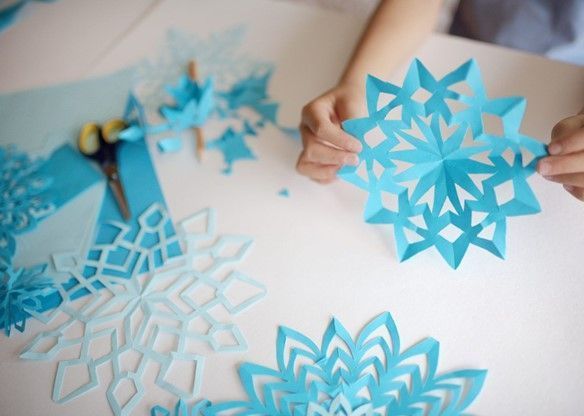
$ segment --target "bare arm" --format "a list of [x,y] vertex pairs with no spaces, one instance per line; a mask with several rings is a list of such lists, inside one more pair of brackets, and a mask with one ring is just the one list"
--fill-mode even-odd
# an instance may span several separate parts
[[433,29],[435,24],[442,0],[382,0],[357,45],[337,86],[308,103],[303,109],[300,130],[304,147],[297,164],[298,172],[320,183],[328,183],[334,180],[337,172],[342,165],[354,165],[358,163],[357,153],[361,150],[361,143],[341,129],[341,121],[360,116],[364,101],[365,76],[369,74],[384,77],[397,68],[415,49]]

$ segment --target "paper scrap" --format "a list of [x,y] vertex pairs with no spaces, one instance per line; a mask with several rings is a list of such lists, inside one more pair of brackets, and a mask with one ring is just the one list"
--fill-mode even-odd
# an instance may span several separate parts
[[[538,159],[546,155],[545,144],[518,132],[527,103],[522,97],[487,98],[478,65],[474,60],[470,60],[441,79],[437,79],[416,59],[412,64],[401,87],[369,76],[366,83],[367,117],[344,121],[343,128],[363,144],[359,167],[342,167],[338,174],[341,178],[367,191],[369,195],[364,214],[366,223],[393,224],[398,257],[401,262],[426,249],[434,246],[451,267],[457,268],[470,245],[476,245],[501,258],[505,256],[506,217],[538,213],[541,208],[526,179],[533,173]],[[482,119],[486,115],[498,117],[503,127],[503,134],[497,134],[485,130]],[[500,184],[513,186],[513,194],[509,200],[501,202]],[[456,85],[465,84],[472,92],[468,94],[456,92]],[[420,91],[429,96],[426,100],[414,97]],[[387,198],[394,200],[394,208],[384,204]],[[466,108],[455,111],[453,101]],[[370,140],[376,134],[382,137]]]
[[247,397],[243,400],[216,402],[202,411],[206,415],[257,414],[273,416],[285,415],[392,415],[419,414],[420,409],[431,415],[463,415],[480,393],[486,376],[487,370],[467,369],[438,374],[439,342],[432,338],[427,338],[402,352],[397,328],[390,314],[386,312],[378,316],[365,326],[357,337],[353,338],[337,319],[332,319],[319,345],[298,331],[285,327],[279,327],[276,345],[277,369],[250,363],[243,363],[239,369],[240,380]]
[[171,153],[180,151],[182,148],[182,138],[178,137],[170,137],[162,139],[157,142],[158,149],[163,153]]
[[284,197],[288,198],[290,195],[289,190],[286,188],[282,188],[278,193],[278,195]]
[[209,407],[210,402],[206,400],[202,400],[190,406],[181,399],[179,399],[172,411],[159,405],[154,406],[151,410],[150,416],[203,416],[203,412],[205,408]]
[[207,143],[206,148],[209,149],[217,149],[222,153],[226,166],[222,173],[228,175],[232,174],[233,169],[233,163],[239,160],[255,160],[256,158],[253,152],[247,145],[244,138],[244,132],[237,132],[230,127],[220,136],[220,137]]

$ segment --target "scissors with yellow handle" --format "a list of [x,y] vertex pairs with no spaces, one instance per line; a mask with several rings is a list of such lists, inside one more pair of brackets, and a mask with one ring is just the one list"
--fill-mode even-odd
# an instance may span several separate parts
[[123,187],[120,181],[117,162],[116,149],[119,142],[119,133],[127,127],[126,123],[121,119],[113,119],[100,126],[94,123],[86,123],[82,128],[78,138],[78,148],[83,155],[98,162],[101,169],[107,178],[109,186],[113,193],[123,218],[126,220],[130,219],[130,213],[128,204]]

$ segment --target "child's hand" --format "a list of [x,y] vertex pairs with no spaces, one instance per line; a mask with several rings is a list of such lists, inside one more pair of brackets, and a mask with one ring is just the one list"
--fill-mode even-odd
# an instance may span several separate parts
[[297,164],[297,171],[302,174],[320,183],[331,183],[336,177],[337,171],[344,165],[357,165],[359,161],[357,153],[361,151],[362,146],[359,141],[343,131],[341,127],[341,122],[349,118],[356,118],[360,112],[360,106],[363,101],[362,91],[354,85],[341,84],[310,102],[303,108],[300,129],[304,148],[299,157]]
[[584,113],[579,114],[562,120],[556,124],[552,131],[551,143],[548,147],[549,156],[539,161],[538,166],[538,172],[550,181],[561,183],[567,191],[579,200],[584,201]]

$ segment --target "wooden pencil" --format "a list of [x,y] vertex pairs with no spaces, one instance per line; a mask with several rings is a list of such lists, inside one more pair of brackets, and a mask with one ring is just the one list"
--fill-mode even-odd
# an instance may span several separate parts
[[[196,156],[199,162],[201,162],[203,158],[203,154],[205,146],[205,142],[203,132],[201,127],[194,127],[194,131],[196,142]],[[195,60],[190,60],[188,67],[188,72],[189,78],[193,81],[197,81],[198,79],[197,69],[197,65]]]

